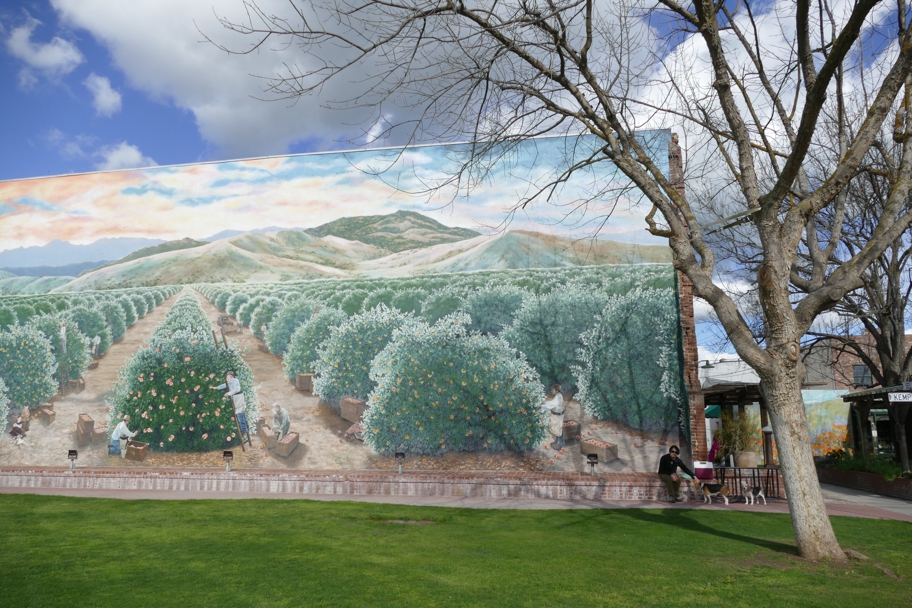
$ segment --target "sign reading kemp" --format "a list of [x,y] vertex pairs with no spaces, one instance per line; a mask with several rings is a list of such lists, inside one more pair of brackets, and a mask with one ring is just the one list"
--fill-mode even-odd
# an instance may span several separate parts
[[[4,420],[23,414],[25,431],[0,441],[0,464],[59,465],[67,449],[79,448],[80,466],[219,466],[225,449],[234,451],[234,467],[357,469],[394,467],[399,453],[408,469],[584,470],[587,454],[597,454],[608,470],[653,470],[670,443],[687,442],[689,426],[677,284],[667,245],[644,230],[648,207],[615,169],[598,164],[558,180],[567,167],[592,153],[588,138],[553,138],[528,141],[453,183],[465,145],[305,155],[24,180],[0,184],[0,408]],[[669,132],[643,132],[641,136],[659,166],[668,171]],[[546,194],[523,206],[541,188]]]

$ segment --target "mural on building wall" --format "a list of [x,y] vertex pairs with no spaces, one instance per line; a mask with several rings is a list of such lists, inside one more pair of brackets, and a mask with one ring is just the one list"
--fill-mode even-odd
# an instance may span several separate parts
[[[492,161],[483,174],[465,175],[474,187],[469,192],[447,183],[464,148],[456,145],[294,156],[0,182],[0,397],[4,418],[27,415],[26,435],[0,441],[0,464],[58,464],[68,448],[80,447],[80,464],[139,466],[219,466],[225,449],[233,450],[236,467],[365,469],[395,466],[394,453],[406,453],[406,468],[582,470],[586,454],[598,452],[608,470],[651,470],[670,444],[689,434],[676,282],[667,245],[645,232],[647,208],[617,172],[598,164],[554,188],[550,200],[516,206],[589,151],[589,138],[551,138],[527,142]],[[653,131],[640,136],[658,165],[668,173],[668,131]]]

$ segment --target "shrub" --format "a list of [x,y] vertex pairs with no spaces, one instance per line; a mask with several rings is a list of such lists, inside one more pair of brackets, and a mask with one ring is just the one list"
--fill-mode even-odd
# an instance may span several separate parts
[[[40,315],[35,317],[30,321],[29,325],[40,332],[50,342],[56,368],[53,377],[56,382],[60,382],[61,377],[68,380],[80,378],[88,367],[90,360],[90,341],[78,328],[75,322],[65,313],[58,313],[51,315]],[[59,341],[59,328],[60,322],[64,322],[66,326],[67,351],[65,355],[62,354]]]
[[346,294],[340,304],[341,310],[347,315],[351,316],[358,313],[361,309],[362,305],[369,294],[365,289],[354,289]]
[[391,307],[395,308],[405,313],[419,313],[422,308],[422,302],[425,295],[424,292],[418,289],[407,289],[399,292],[394,296],[391,303]]
[[99,311],[90,309],[86,306],[78,306],[68,311],[68,315],[76,324],[80,332],[91,340],[97,335],[100,337],[101,341],[98,348],[98,354],[100,355],[105,353],[112,343],[111,332],[107,325],[104,315]]
[[605,305],[604,294],[576,288],[559,290],[543,296],[531,296],[525,299],[523,306],[517,313],[512,325],[504,329],[501,335],[515,348],[525,354],[528,360],[537,370],[546,386],[556,383],[573,384],[574,379],[571,367],[578,362],[578,350],[582,345],[581,334],[594,324],[597,316]]
[[[248,422],[256,420],[258,409],[252,373],[233,343],[227,348],[215,348],[207,332],[180,329],[156,332],[148,347],[141,349],[122,370],[111,400],[111,417],[109,422],[112,427],[127,413],[140,433],[141,440],[150,442],[152,449],[166,451],[203,451],[226,448],[239,443],[231,405],[222,391],[208,388],[223,383],[226,371],[234,371],[246,397]],[[193,300],[182,298],[184,310],[175,313],[176,317],[192,319],[198,316],[186,310],[196,301],[189,293]],[[177,323],[166,316],[170,328]]]
[[4,329],[18,324],[18,319],[14,310],[6,306],[0,306],[0,329]]
[[374,308],[380,304],[384,304],[388,307],[392,307],[392,301],[396,294],[396,292],[389,288],[383,288],[372,292],[366,297],[362,305],[363,311],[368,311]]
[[36,314],[52,314],[57,311],[57,310],[50,300],[41,300],[33,303]]
[[674,293],[668,290],[636,290],[622,296],[611,296],[592,329],[582,336],[584,345],[580,352],[581,363],[576,371],[580,389],[577,397],[585,410],[600,419],[617,422],[648,432],[667,432],[679,425],[687,437],[689,425],[679,357],[678,328],[678,313]]
[[298,327],[292,336],[287,350],[283,358],[284,368],[286,377],[293,381],[298,373],[312,373],[314,369],[314,364],[318,356],[317,350],[320,345],[329,338],[332,329],[347,320],[348,316],[343,312],[334,308],[325,308],[320,310],[309,320]]
[[16,326],[0,332],[0,376],[4,381],[8,390],[8,397],[16,407],[39,404],[57,393],[57,386],[52,376],[56,370],[51,344],[43,334],[33,327],[23,326]]
[[484,289],[477,291],[466,298],[463,310],[469,314],[472,320],[469,329],[483,334],[497,335],[506,327],[512,324],[516,314],[522,307],[525,297],[531,295],[526,290],[510,285],[489,285]]
[[246,293],[235,293],[227,300],[225,311],[230,315],[235,316],[238,311],[250,298]]
[[251,316],[250,323],[251,330],[257,338],[264,339],[263,325],[268,326],[277,312],[284,306],[284,302],[277,297],[270,296],[263,301],[256,309]]
[[19,324],[22,325],[26,324],[36,313],[35,309],[31,305],[24,303],[20,303],[13,306],[13,309],[17,317]]
[[243,304],[237,311],[236,317],[240,324],[244,326],[249,326],[251,319],[253,313],[260,304],[266,300],[266,296],[255,296]]
[[150,310],[146,301],[141,295],[137,294],[131,294],[129,297],[135,308],[136,312],[138,318],[143,318]]
[[365,400],[373,388],[373,382],[370,377],[370,366],[373,359],[388,343],[396,329],[416,321],[412,316],[387,307],[381,304],[371,310],[352,317],[333,329],[329,337],[318,349],[318,357],[314,370],[317,375],[314,385],[314,392],[336,408],[342,396],[350,396]]
[[504,450],[524,451],[534,449],[545,437],[545,429],[539,405],[546,399],[536,373],[503,339],[467,333],[465,325],[470,321],[468,315],[458,314],[443,319],[433,326],[422,323],[409,324],[396,331],[391,341],[374,360],[370,376],[377,384],[369,398],[369,406],[364,421],[366,442],[378,453],[390,453],[398,451],[427,454],[461,451]]
[[121,307],[116,300],[114,301],[106,301],[100,304],[99,308],[104,316],[111,333],[112,340],[119,340],[124,336],[127,326],[126,321],[126,317]]
[[442,288],[434,291],[429,294],[422,303],[421,313],[421,317],[429,323],[433,323],[446,316],[455,313],[463,304],[463,298],[459,290],[454,288]]
[[137,311],[131,300],[125,296],[120,296],[115,301],[121,308],[124,314],[125,324],[127,327],[131,327],[138,319]]
[[270,352],[277,355],[284,355],[292,335],[298,326],[310,319],[314,312],[319,306],[319,302],[303,297],[298,297],[286,302],[285,306],[275,315],[272,322],[268,325],[265,340]]
[[181,330],[188,330],[208,335],[212,328],[211,322],[200,306],[195,296],[190,292],[184,292],[162,321],[153,332],[154,337],[166,338]]
[[147,311],[150,312],[154,310],[157,306],[156,301],[154,297],[150,291],[146,291],[141,294],[145,300],[147,305]]
[[230,291],[224,290],[219,292],[218,292],[214,299],[210,300],[215,307],[219,310],[224,312],[226,307],[226,303],[232,294]]

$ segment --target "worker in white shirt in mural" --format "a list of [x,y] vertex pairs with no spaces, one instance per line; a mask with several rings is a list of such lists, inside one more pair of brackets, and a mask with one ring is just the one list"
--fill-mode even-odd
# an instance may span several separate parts
[[551,388],[549,399],[541,405],[542,412],[548,413],[548,430],[554,439],[550,447],[557,450],[563,448],[565,444],[563,437],[563,427],[565,406],[560,384],[554,384]]
[[237,418],[240,427],[241,433],[249,433],[246,417],[246,401],[239,381],[233,372],[229,371],[226,375],[226,382],[215,387],[209,387],[216,390],[227,389],[225,396],[231,400],[234,412]]
[[126,447],[128,440],[137,434],[130,431],[128,427],[131,419],[129,415],[125,415],[118,425],[114,429],[111,439],[112,453],[120,453],[121,458],[125,458],[126,451]]

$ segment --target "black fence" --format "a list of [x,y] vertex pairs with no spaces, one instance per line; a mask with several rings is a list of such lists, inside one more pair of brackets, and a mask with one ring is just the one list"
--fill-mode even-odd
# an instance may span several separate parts
[[744,496],[742,483],[752,488],[757,487],[762,488],[766,498],[774,498],[781,499],[785,497],[782,488],[780,472],[778,468],[756,468],[734,467],[723,467],[715,466],[714,471],[714,477],[720,483],[727,484],[731,496]]

